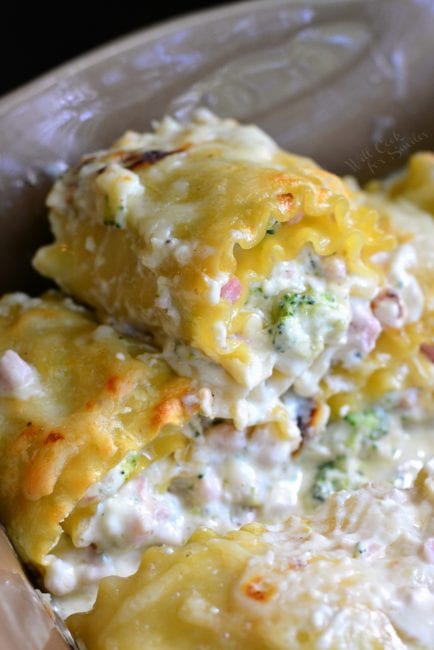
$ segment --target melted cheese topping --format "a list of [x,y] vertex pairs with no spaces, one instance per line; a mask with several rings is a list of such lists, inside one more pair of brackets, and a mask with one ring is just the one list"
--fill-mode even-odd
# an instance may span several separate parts
[[198,396],[188,380],[177,377],[159,357],[151,353],[145,343],[121,337],[110,327],[98,325],[90,313],[53,292],[39,299],[31,299],[23,294],[4,296],[0,302],[0,516],[15,546],[26,561],[40,567],[63,534],[62,524],[89,487],[97,482],[129,452],[141,450],[162,432],[176,439],[179,426],[198,410]]
[[[151,134],[128,133],[109,150],[87,156],[57,183],[49,196],[50,219],[57,242],[37,252],[34,265],[43,273],[56,279],[60,285],[117,322],[117,326],[152,330],[174,368],[201,381],[215,394],[212,416],[233,418],[239,428],[277,417],[272,413],[278,397],[292,385],[304,395],[314,376],[313,386],[327,372],[335,347],[347,333],[350,322],[349,296],[369,301],[382,284],[383,270],[373,259],[373,254],[394,249],[394,237],[380,225],[375,211],[362,205],[345,184],[307,159],[285,153],[259,129],[220,119],[202,110],[186,126],[166,118]],[[252,290],[263,286],[275,305],[265,311],[251,298]],[[254,409],[262,392],[269,397],[272,392],[271,406],[259,420],[262,407]],[[314,260],[324,279],[312,283],[316,271],[308,265]],[[336,281],[337,268],[347,273],[347,282]],[[229,388],[223,396],[220,383]],[[275,279],[284,267],[283,278]]]
[[[434,627],[431,614],[434,605],[433,506],[434,501],[432,470],[429,466],[419,474],[415,489],[402,491],[383,486],[338,493],[310,517],[291,517],[281,529],[265,531],[258,525],[233,533],[222,539],[211,533],[198,533],[184,549],[153,548],[145,553],[137,574],[126,580],[108,579],[102,582],[95,608],[88,614],[74,616],[67,621],[73,632],[91,648],[103,648],[108,639],[121,650],[139,646],[145,629],[147,642],[154,648],[175,647],[186,650],[192,646],[214,648],[225,647],[233,650],[244,647],[260,650],[275,648],[341,650],[356,647],[396,650],[430,648],[434,645]],[[113,612],[114,594],[118,605]]]
[[[43,568],[45,582],[64,617],[89,609],[89,615],[74,616],[69,623],[90,649],[143,647],[144,635],[152,648],[228,647],[343,650],[351,647],[405,649],[433,648],[434,566],[433,490],[434,288],[432,154],[415,155],[405,176],[384,185],[374,183],[367,194],[320,169],[309,160],[285,153],[262,131],[200,111],[187,126],[166,118],[149,134],[126,133],[111,149],[87,156],[56,183],[48,200],[55,242],[37,253],[35,267],[95,309],[108,324],[98,326],[84,310],[55,298],[34,300],[18,295],[0,301],[0,414],[7,433],[0,438],[4,458],[13,460],[0,482],[0,510],[23,556]],[[145,330],[153,334],[158,356],[129,336],[142,336]],[[81,384],[85,359],[94,364]],[[175,378],[162,359],[188,379]],[[47,519],[47,531],[30,524]],[[112,324],[128,336],[118,339]],[[201,405],[201,418],[189,419]]]

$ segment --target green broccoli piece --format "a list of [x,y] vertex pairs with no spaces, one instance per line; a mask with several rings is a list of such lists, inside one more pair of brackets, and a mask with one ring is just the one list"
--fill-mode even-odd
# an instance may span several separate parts
[[351,432],[347,440],[347,446],[352,448],[359,443],[367,440],[374,443],[386,435],[388,431],[386,414],[380,409],[375,409],[371,408],[360,412],[349,413],[343,418],[351,427]]
[[323,502],[333,493],[350,487],[350,482],[348,472],[347,456],[341,455],[332,460],[325,462],[319,465],[316,473],[312,489],[312,495],[315,500]]
[[120,473],[125,479],[125,480],[129,478],[136,468],[139,461],[139,452],[130,452],[124,459],[121,463],[119,467]]
[[295,292],[283,295],[277,306],[277,320],[285,319],[294,316],[299,309],[303,308],[307,312],[310,306],[312,306],[316,303],[316,299],[312,294],[304,293],[298,293]]
[[[278,301],[274,312],[273,325],[268,329],[274,347],[277,352],[284,353],[291,347],[298,347],[299,352],[307,346],[310,338],[310,347],[315,348],[315,340],[318,336],[318,322],[323,322],[322,311],[324,307],[328,308],[326,319],[330,319],[330,308],[336,305],[336,299],[334,295],[329,293],[305,292],[284,293]],[[307,330],[303,324],[306,317],[311,324]],[[318,310],[319,320],[313,318],[316,309]],[[332,323],[333,327],[337,325],[337,321]],[[297,319],[291,323],[289,319]],[[326,328],[330,329],[330,322]],[[313,331],[309,330],[313,326]]]

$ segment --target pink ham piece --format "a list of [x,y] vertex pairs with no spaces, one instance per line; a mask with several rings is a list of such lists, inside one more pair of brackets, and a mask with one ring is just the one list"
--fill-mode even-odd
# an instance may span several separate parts
[[402,301],[397,293],[390,289],[384,289],[372,302],[372,309],[377,319],[386,327],[397,328],[401,328],[404,323],[404,309]]
[[353,308],[353,314],[349,329],[348,339],[348,343],[364,357],[374,348],[377,339],[381,331],[381,326],[379,322],[372,313],[369,307],[362,305],[355,305]]
[[25,393],[35,394],[40,392],[38,384],[39,384],[36,371],[15,352],[9,349],[0,357],[0,395],[22,398]]
[[322,264],[324,275],[327,279],[336,282],[340,283],[344,281],[347,276],[347,272],[345,260],[338,257],[331,255],[333,256],[326,257],[322,260]]
[[294,225],[300,222],[304,216],[304,212],[303,210],[299,210],[291,219],[289,219],[287,223],[293,225]]
[[423,548],[423,552],[424,558],[429,564],[434,564],[434,538],[428,538],[425,543]]
[[428,358],[430,362],[434,363],[434,344],[423,343],[420,347],[420,351],[424,354],[426,358]]
[[228,301],[233,304],[237,302],[241,295],[242,290],[242,286],[238,279],[234,276],[224,285],[222,287],[220,293],[220,297]]

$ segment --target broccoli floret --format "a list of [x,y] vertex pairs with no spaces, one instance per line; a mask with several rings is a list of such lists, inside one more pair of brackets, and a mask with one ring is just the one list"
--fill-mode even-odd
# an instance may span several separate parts
[[317,300],[312,294],[306,293],[298,293],[294,292],[289,294],[288,293],[284,294],[278,303],[277,307],[278,315],[277,319],[279,320],[294,316],[299,309],[303,308],[307,313],[309,306],[313,306]]
[[374,443],[387,434],[388,430],[386,414],[380,409],[371,409],[359,412],[349,413],[343,418],[351,427],[351,432],[347,440],[347,446],[352,448],[365,441],[370,441]]
[[317,347],[323,347],[323,339],[334,329],[338,330],[342,326],[341,315],[334,308],[337,304],[335,296],[329,293],[309,292],[293,292],[283,294],[277,302],[274,313],[273,324],[268,330],[272,338],[273,346],[277,352],[286,353],[289,348],[296,348],[298,353],[304,356],[308,356],[315,351]]
[[319,465],[316,473],[312,490],[312,495],[315,500],[323,502],[332,494],[337,491],[348,488],[350,484],[348,473],[347,460],[346,456],[341,455],[336,457],[334,460],[328,461]]
[[139,460],[139,452],[130,452],[123,460],[119,467],[121,475],[125,478],[125,480],[129,478],[136,468],[138,464]]

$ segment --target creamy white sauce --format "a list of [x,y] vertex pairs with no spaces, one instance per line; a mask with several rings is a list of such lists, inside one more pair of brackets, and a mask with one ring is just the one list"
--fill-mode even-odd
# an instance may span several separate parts
[[[300,647],[297,634],[308,624],[313,626],[312,633],[315,638],[312,647],[328,650],[351,647],[376,640],[393,639],[393,648],[432,648],[434,644],[433,608],[434,604],[434,564],[423,557],[421,550],[433,534],[432,503],[423,500],[412,490],[400,491],[384,486],[372,486],[353,492],[341,492],[319,509],[307,526],[295,520],[281,530],[267,532],[263,537],[272,550],[251,560],[237,586],[236,597],[244,611],[252,612],[259,630],[270,612],[265,604],[257,603],[246,595],[243,585],[255,576],[266,575],[267,585],[277,588],[272,607],[274,621],[286,647]],[[294,567],[287,582],[288,567]]]
[[204,431],[201,422],[198,418],[186,433],[193,438],[187,454],[156,461],[132,479],[126,480],[134,467],[135,455],[131,454],[119,465],[109,472],[103,481],[91,487],[83,499],[84,504],[96,502],[96,510],[79,536],[73,537],[74,546],[59,556],[49,556],[45,577],[45,586],[57,596],[63,596],[107,575],[129,575],[136,570],[141,549],[156,544],[179,545],[185,542],[197,528],[204,527],[223,533],[254,521],[279,522],[294,510],[302,478],[301,469],[291,463],[292,444],[290,440],[283,438],[269,426],[260,426],[251,431],[237,431],[232,425],[225,423],[212,426]]
[[[249,359],[240,364],[238,381],[234,380],[223,368],[196,349],[181,342],[167,339],[162,356],[180,374],[191,377],[212,391],[210,417],[233,418],[238,429],[274,419],[272,414],[281,408],[280,396],[291,387],[300,396],[307,397],[318,394],[320,381],[326,377],[332,364],[338,361],[346,368],[352,368],[360,364],[373,348],[383,326],[382,322],[372,310],[371,303],[380,290],[372,278],[365,280],[347,273],[344,260],[336,256],[322,258],[314,254],[310,247],[306,247],[295,260],[277,263],[268,278],[250,285],[249,297],[242,310],[248,314],[243,336],[249,343]],[[416,317],[421,306],[418,298],[420,290],[415,279],[409,272],[409,255],[404,250],[390,262],[391,269],[389,283],[397,276],[415,297],[416,309],[410,305],[410,299],[400,295],[406,313],[405,322]],[[215,340],[221,352],[229,349],[231,342],[223,323],[216,323],[215,328]],[[225,276],[210,283],[212,305],[220,298],[221,289],[229,279]],[[387,304],[377,305],[384,321]]]
[[[432,415],[420,412],[417,397],[405,394],[391,394],[386,397],[374,408],[354,414],[348,413],[341,419],[328,425],[322,433],[306,441],[302,451],[295,462],[300,466],[303,478],[299,496],[300,506],[309,509],[318,505],[322,499],[315,498],[315,492],[326,497],[336,489],[354,489],[369,482],[386,482],[398,488],[410,488],[422,466],[434,456],[434,425]],[[408,401],[411,406],[405,407],[401,406]]]
[[[187,450],[152,463],[137,475],[131,477],[139,454],[131,453],[101,481],[90,488],[82,501],[83,505],[95,503],[95,511],[79,534],[74,536],[69,548],[56,556],[49,556],[45,579],[46,586],[56,595],[65,611],[78,606],[81,590],[88,599],[88,587],[107,575],[131,575],[137,568],[141,550],[151,545],[164,544],[169,547],[183,544],[197,528],[204,527],[223,533],[254,521],[280,526],[289,515],[313,511],[334,492],[344,489],[355,489],[368,483],[385,481],[400,488],[410,488],[422,466],[434,455],[434,438],[431,427],[414,396],[392,394],[372,409],[356,414],[349,413],[317,435],[311,429],[299,455],[293,457],[293,441],[282,436],[272,424],[238,431],[229,423],[210,425],[202,418],[193,419],[184,432],[191,441]],[[288,394],[286,407],[294,421],[298,416],[303,431],[308,424],[313,402]],[[361,553],[366,546],[373,554],[375,545],[362,539]],[[434,555],[434,544],[423,551],[427,559]],[[353,548],[358,540],[351,538]]]

